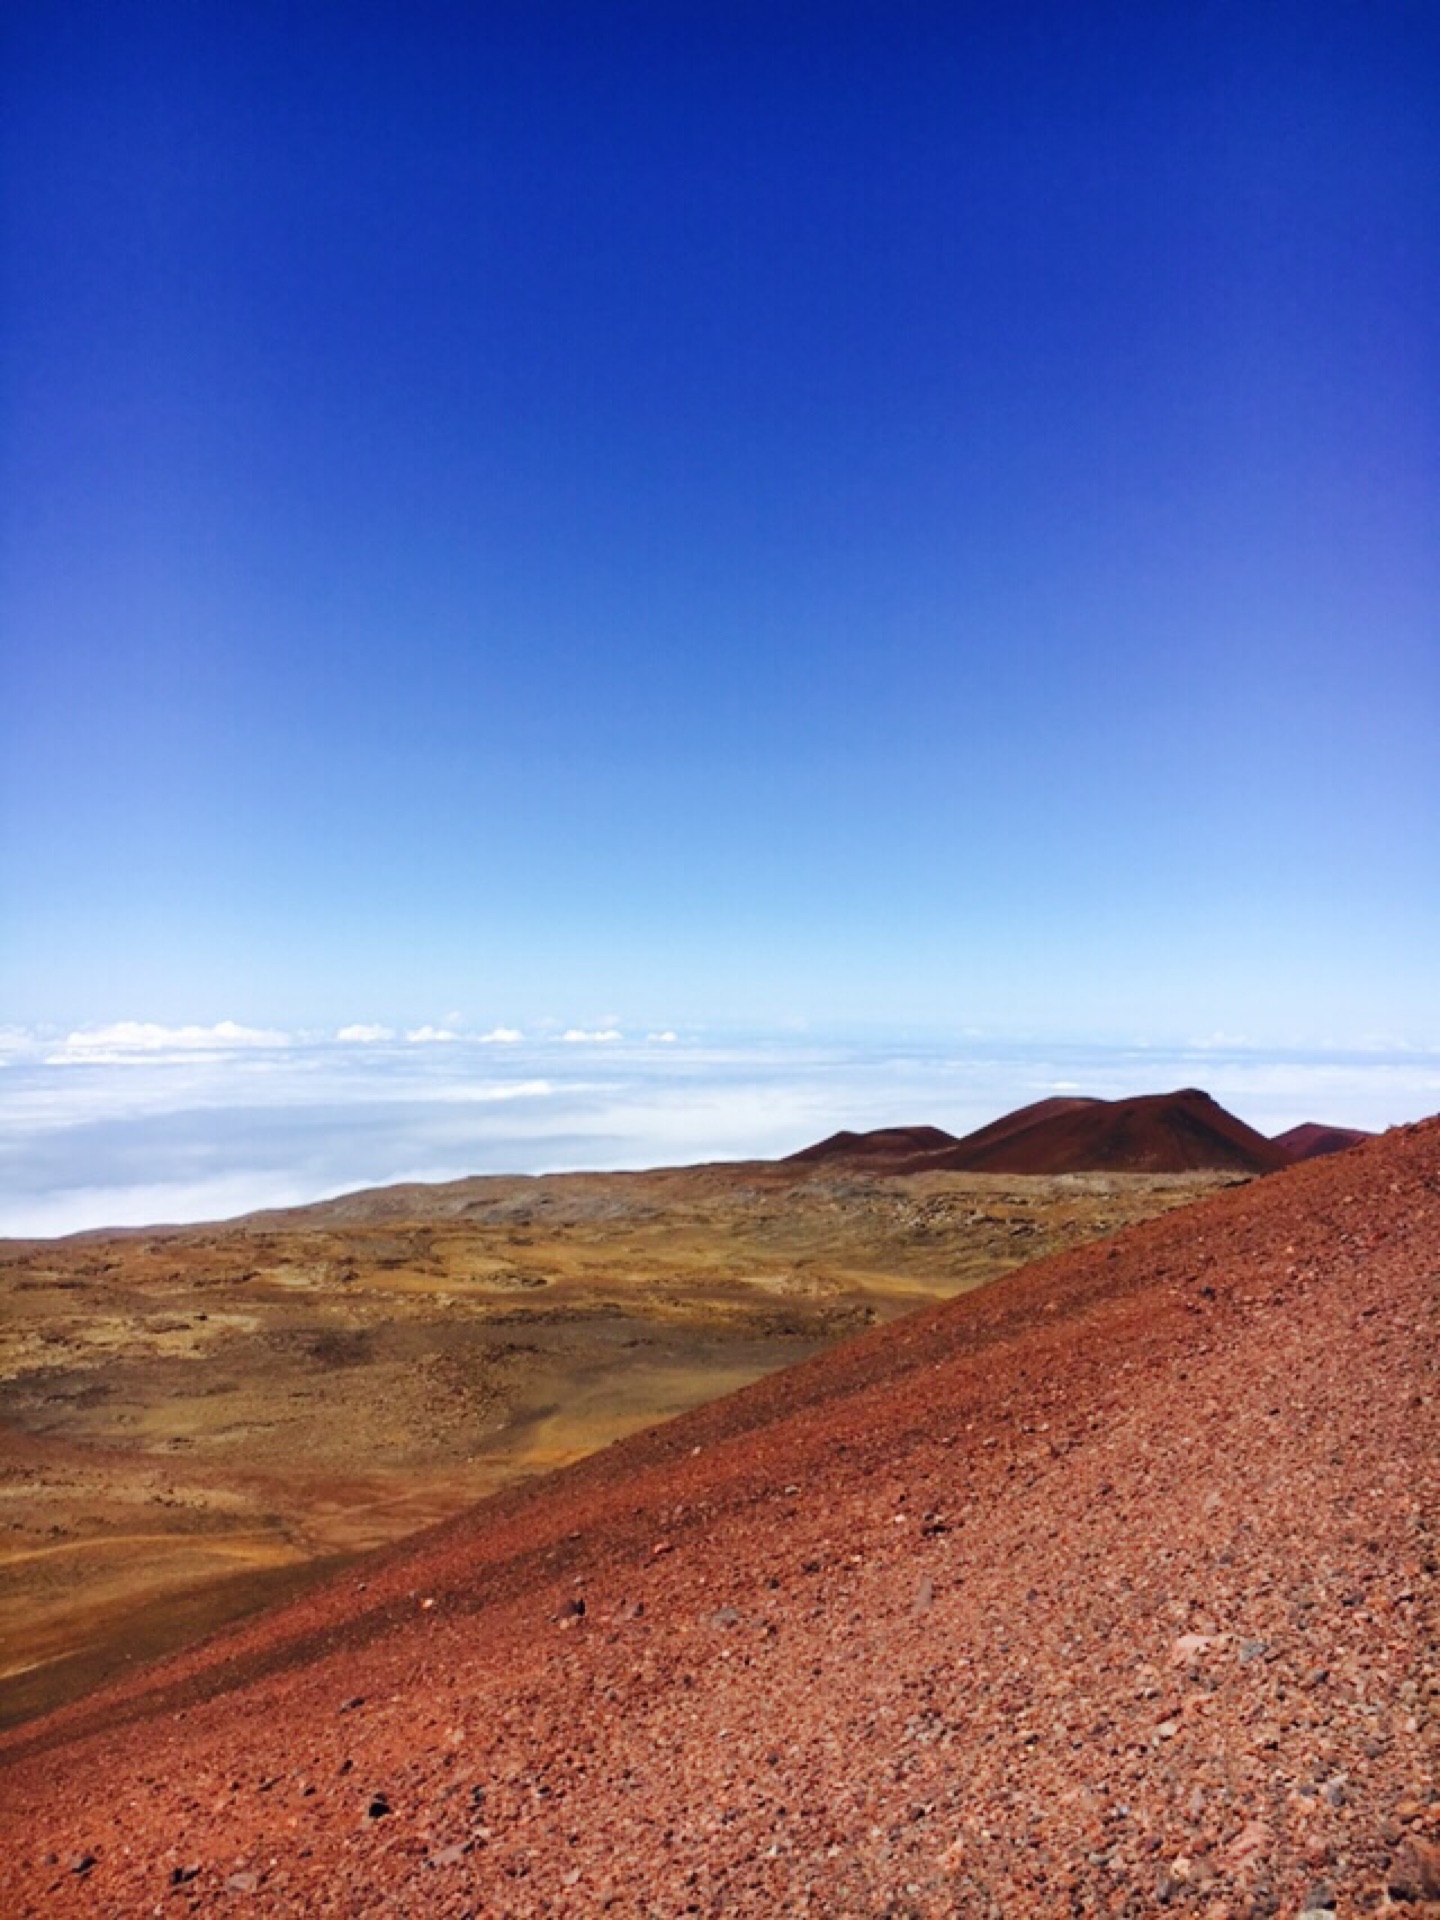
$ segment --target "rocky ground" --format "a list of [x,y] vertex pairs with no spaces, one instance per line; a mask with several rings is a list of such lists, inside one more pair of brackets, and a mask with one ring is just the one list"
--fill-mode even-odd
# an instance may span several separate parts
[[381,1190],[223,1226],[0,1246],[0,1724],[15,1722],[291,1591],[370,1547],[412,1532],[489,1494],[816,1352],[846,1334],[974,1285],[1052,1247],[1070,1245],[1196,1197],[1205,1179],[1096,1178],[1051,1181],[934,1177],[897,1181],[851,1171],[755,1165],[624,1175],[482,1180]]
[[491,1502],[220,1639],[4,1738],[3,1842],[16,1914],[246,1912],[282,1915],[1124,1915],[1271,1916],[1440,1913],[1440,1576],[1440,1123],[1429,1123],[1212,1198],[858,1339]]

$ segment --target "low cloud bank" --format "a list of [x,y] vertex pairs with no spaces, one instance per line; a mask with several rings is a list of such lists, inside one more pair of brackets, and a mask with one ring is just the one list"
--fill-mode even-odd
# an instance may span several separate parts
[[782,1155],[842,1127],[932,1123],[961,1134],[1013,1108],[1062,1090],[1111,1097],[1199,1084],[1241,1117],[1270,1135],[1306,1119],[1377,1129],[1440,1109],[1440,1052],[1278,1054],[1206,1043],[1180,1048],[1031,1045],[969,1037],[917,1042],[827,1043],[811,1035],[699,1041],[656,1029],[628,1042],[618,1027],[574,1028],[531,1039],[505,1026],[470,1035],[440,1027],[395,1031],[369,1022],[306,1038],[223,1020],[207,1028],[123,1022],[46,1040],[12,1029],[0,1034],[0,1235],[45,1235],[107,1225],[207,1219],[403,1179],[445,1179],[468,1173],[606,1169]]
[[48,1058],[48,1064],[141,1061],[165,1054],[227,1053],[239,1050],[288,1048],[292,1036],[277,1030],[248,1027],[229,1019],[208,1026],[194,1025],[171,1026],[150,1022],[124,1021],[73,1031]]

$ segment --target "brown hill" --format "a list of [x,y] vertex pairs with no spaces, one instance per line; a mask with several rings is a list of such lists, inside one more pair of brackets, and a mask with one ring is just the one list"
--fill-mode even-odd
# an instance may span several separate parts
[[277,1613],[1,1740],[0,1832],[11,1913],[505,1914],[948,1915],[1347,1915],[1440,1893],[1440,1768],[1433,1709],[1440,1692],[1440,1292],[1440,1123],[1433,1122],[1230,1191],[876,1332],[483,1506]]
[[1271,1172],[1289,1163],[1290,1154],[1234,1116],[1197,1088],[1177,1092],[1108,1101],[1088,1098],[1057,1098],[1025,1107],[964,1138],[953,1147],[912,1163],[911,1169],[1056,1175],[1080,1172],[1126,1172],[1169,1173],[1205,1169],[1252,1173]]
[[918,1125],[877,1129],[862,1133],[843,1130],[783,1158],[781,1165],[855,1161],[862,1163],[910,1158],[958,1145],[958,1137],[934,1126]]
[[1303,1160],[1338,1152],[1375,1137],[1372,1133],[1356,1129],[1331,1126],[1320,1123],[1302,1123],[1274,1137],[1275,1144],[1281,1147],[1295,1160]]

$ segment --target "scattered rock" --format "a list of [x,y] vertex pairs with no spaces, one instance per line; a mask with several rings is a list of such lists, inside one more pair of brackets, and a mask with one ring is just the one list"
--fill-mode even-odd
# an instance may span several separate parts
[[1182,1667],[1195,1665],[1214,1643],[1213,1636],[1197,1633],[1186,1633],[1175,1640],[1171,1649],[1170,1660],[1171,1666]]
[[225,1883],[226,1889],[231,1892],[240,1893],[249,1893],[258,1890],[260,1879],[259,1873],[253,1870],[238,1870],[229,1875]]
[[1410,1833],[1401,1843],[1392,1860],[1386,1881],[1387,1889],[1392,1899],[1407,1902],[1440,1900],[1440,1844]]
[[200,1864],[176,1865],[171,1871],[170,1882],[173,1887],[183,1885],[197,1878],[201,1871]]
[[1227,1860],[1233,1869],[1242,1870],[1268,1851],[1272,1842],[1272,1834],[1268,1823],[1259,1819],[1252,1819],[1241,1830],[1225,1850]]
[[92,1852],[85,1850],[72,1856],[68,1862],[68,1870],[73,1874],[81,1876],[88,1874],[97,1862],[96,1856]]
[[393,1811],[385,1793],[377,1793],[371,1799],[367,1808],[367,1816],[371,1819],[378,1819],[389,1815]]

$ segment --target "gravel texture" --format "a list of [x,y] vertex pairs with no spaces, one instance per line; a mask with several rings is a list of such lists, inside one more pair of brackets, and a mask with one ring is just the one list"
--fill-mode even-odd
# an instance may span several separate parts
[[859,1339],[392,1549],[289,1607],[5,1737],[0,1819],[6,1913],[363,1915],[1156,1915],[1440,1915],[1436,1500],[1440,1454],[1440,1122],[1429,1122],[1226,1193]]

